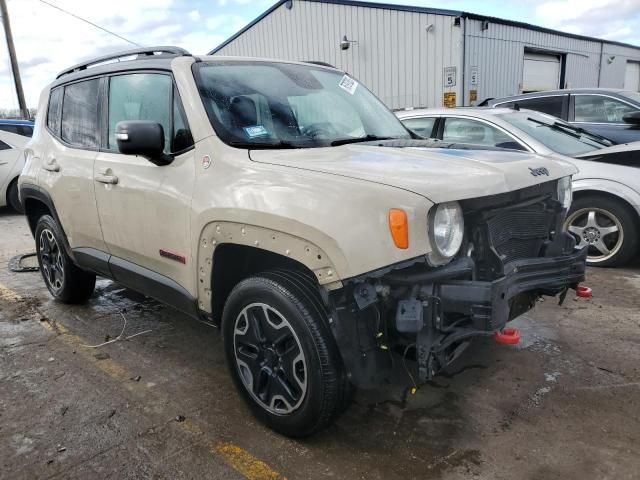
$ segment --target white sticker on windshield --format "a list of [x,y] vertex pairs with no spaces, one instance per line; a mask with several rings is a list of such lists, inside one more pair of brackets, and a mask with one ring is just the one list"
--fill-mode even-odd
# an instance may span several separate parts
[[353,95],[355,92],[358,85],[358,82],[351,78],[347,75],[344,75],[340,81],[339,83],[339,87],[346,91],[350,94]]
[[253,138],[263,136],[268,136],[268,132],[264,126],[260,125],[257,125],[253,126],[244,127],[245,132],[249,138]]

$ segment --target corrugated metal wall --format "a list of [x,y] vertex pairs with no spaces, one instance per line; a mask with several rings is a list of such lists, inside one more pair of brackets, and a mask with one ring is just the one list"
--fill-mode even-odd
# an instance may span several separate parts
[[[345,70],[357,78],[392,108],[443,106],[443,92],[455,92],[457,105],[470,105],[470,90],[477,90],[477,104],[485,98],[506,96],[521,93],[525,49],[557,53],[565,57],[564,88],[592,87],[622,87],[627,60],[640,60],[640,49],[609,44],[595,40],[581,39],[522,27],[489,22],[483,30],[483,21],[463,18],[460,26],[454,26],[455,16],[299,0],[294,0],[290,10],[283,4],[241,35],[217,51],[217,55],[251,56],[292,60],[313,60],[326,62]],[[457,67],[456,87],[444,88],[444,67]],[[343,35],[356,42],[346,51],[339,49]],[[471,84],[471,69],[477,67],[478,81],[476,86]]]
[[603,53],[601,67],[601,86],[615,88],[623,88],[626,66],[627,61],[633,61],[640,62],[640,50],[638,49],[605,43],[603,46]]
[[[589,41],[512,26],[494,23],[489,23],[486,30],[482,29],[482,21],[466,19],[466,55],[467,71],[473,66],[479,67],[478,96],[479,101],[486,98],[507,96],[521,93],[524,53],[525,49],[541,50],[565,55],[566,62],[564,86],[568,88],[593,87],[598,86],[598,77],[601,43],[597,41]],[[472,87],[467,80],[467,105],[469,92]],[[470,79],[468,73],[465,78]]]
[[[443,68],[458,65],[456,87],[448,89],[457,93],[458,102],[461,106],[462,28],[454,25],[454,17],[447,16],[312,2],[301,0],[293,2],[293,8],[289,10],[283,5],[239,37],[218,51],[215,55],[228,55],[253,56],[291,60],[315,60],[329,63],[350,73],[375,93],[391,108],[411,106],[441,106],[443,91]],[[346,51],[340,50],[340,42],[344,35],[357,42]]]

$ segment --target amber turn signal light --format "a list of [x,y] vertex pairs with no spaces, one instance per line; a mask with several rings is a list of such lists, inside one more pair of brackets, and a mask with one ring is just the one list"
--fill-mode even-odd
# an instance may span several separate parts
[[407,249],[409,244],[408,227],[407,215],[405,211],[401,209],[394,209],[389,209],[389,229],[394,242],[397,248],[403,249]]

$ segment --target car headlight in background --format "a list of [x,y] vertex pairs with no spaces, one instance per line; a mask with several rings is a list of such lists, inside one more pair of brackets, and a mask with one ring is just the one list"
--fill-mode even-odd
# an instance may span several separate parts
[[561,178],[558,182],[557,187],[558,200],[562,203],[564,209],[567,210],[570,208],[572,201],[572,180],[570,176]]
[[431,263],[440,264],[445,263],[457,254],[462,244],[464,233],[464,222],[462,208],[458,202],[447,202],[437,206],[431,215],[429,224],[430,230],[430,236],[433,246],[433,251],[430,257]]

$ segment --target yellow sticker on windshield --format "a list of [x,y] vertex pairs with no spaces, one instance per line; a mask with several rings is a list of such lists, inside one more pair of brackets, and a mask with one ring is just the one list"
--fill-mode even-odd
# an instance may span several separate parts
[[355,92],[358,85],[358,82],[351,78],[347,75],[344,75],[340,81],[339,83],[339,87],[346,91],[350,94],[353,95]]

